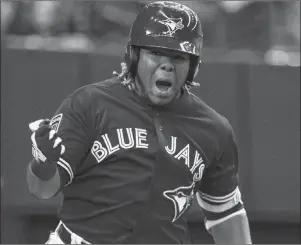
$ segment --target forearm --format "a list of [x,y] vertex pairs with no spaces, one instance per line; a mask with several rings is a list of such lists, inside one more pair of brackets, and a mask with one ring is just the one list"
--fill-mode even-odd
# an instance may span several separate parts
[[250,233],[249,222],[246,213],[244,212],[229,218],[217,224],[212,226],[209,230],[213,237],[215,243],[218,244],[252,244],[252,242]]
[[38,162],[34,160],[28,165],[27,172],[27,180],[28,186],[30,193],[40,199],[48,199],[54,196],[59,192],[61,184],[61,180],[59,172],[56,164],[42,164],[36,163]]

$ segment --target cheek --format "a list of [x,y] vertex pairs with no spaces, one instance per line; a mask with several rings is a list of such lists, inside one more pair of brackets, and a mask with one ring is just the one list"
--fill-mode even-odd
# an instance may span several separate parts
[[148,91],[152,90],[153,84],[151,81],[152,81],[152,78],[156,71],[156,63],[150,59],[148,58],[142,58],[138,63],[138,69],[139,79],[141,84],[144,88],[144,90]]
[[181,64],[180,63],[177,67],[177,74],[178,82],[181,84],[185,83],[188,75],[189,69],[189,62]]
[[149,80],[150,78],[155,65],[154,64],[151,60],[144,57],[141,57],[141,58],[138,63],[138,71],[141,77],[145,80]]

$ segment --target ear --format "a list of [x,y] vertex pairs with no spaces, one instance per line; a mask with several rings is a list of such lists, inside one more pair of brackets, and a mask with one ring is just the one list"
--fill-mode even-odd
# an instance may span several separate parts
[[194,73],[194,79],[195,79],[199,71],[200,66],[201,62],[201,60],[200,60],[197,65]]

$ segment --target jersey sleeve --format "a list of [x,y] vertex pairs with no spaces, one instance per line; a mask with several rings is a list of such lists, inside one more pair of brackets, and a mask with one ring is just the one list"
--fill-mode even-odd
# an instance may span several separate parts
[[65,151],[57,163],[59,167],[60,174],[65,186],[71,183],[79,168],[88,154],[91,147],[91,127],[89,126],[91,123],[89,119],[89,112],[81,102],[73,97],[67,97],[62,103],[56,112],[54,117],[50,120],[50,126],[55,130],[58,135],[62,139],[62,143],[65,147]]
[[215,159],[204,172],[200,186],[197,191],[196,196],[198,203],[203,210],[206,218],[205,223],[206,228],[209,229],[213,226],[224,221],[233,216],[245,212],[239,188],[238,161],[238,151],[234,133],[232,128],[229,124],[227,135],[222,141]]

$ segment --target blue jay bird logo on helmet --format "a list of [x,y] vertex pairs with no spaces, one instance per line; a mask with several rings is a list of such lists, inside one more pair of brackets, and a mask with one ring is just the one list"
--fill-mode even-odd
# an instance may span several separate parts
[[168,19],[157,21],[160,23],[168,27],[168,31],[161,33],[167,36],[173,36],[176,31],[184,28],[184,26],[182,22],[183,21],[182,18],[166,18]]

